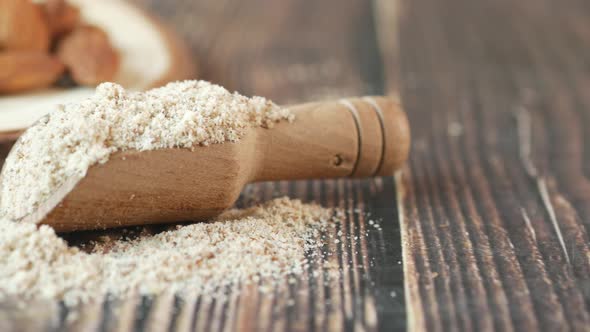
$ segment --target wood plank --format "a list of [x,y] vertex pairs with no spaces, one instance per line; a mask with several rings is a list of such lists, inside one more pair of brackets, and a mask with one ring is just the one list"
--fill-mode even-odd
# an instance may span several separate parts
[[[321,250],[329,254],[327,260],[312,259],[310,267],[301,278],[287,279],[268,294],[256,285],[243,289],[238,285],[229,290],[229,301],[219,303],[198,295],[184,299],[134,297],[128,300],[97,299],[98,303],[80,308],[81,314],[67,319],[68,311],[62,310],[56,324],[50,326],[56,330],[97,327],[101,331],[154,330],[159,327],[172,331],[209,330],[291,330],[295,331],[326,330],[405,330],[405,312],[400,240],[393,177],[371,180],[342,180],[263,183],[246,188],[238,205],[242,206],[284,195],[309,201],[317,201],[328,206],[339,206],[349,212],[341,227],[329,230],[332,237]],[[269,97],[281,104],[381,93],[383,88],[380,59],[377,47],[371,2],[360,0],[303,1],[299,0],[272,1],[258,0],[241,1],[237,0],[207,1],[178,0],[172,1],[134,0],[152,9],[186,37],[204,72],[202,77],[248,94],[256,94]]]
[[[447,1],[398,1],[396,5],[382,5],[382,16],[399,15],[399,41],[394,45],[381,42],[387,70],[386,81],[394,94],[400,86],[402,101],[410,117],[414,140],[411,161],[399,181],[403,195],[401,214],[409,329],[434,331],[451,330],[503,331],[554,330],[587,330],[589,322],[589,292],[588,209],[590,198],[587,175],[588,150],[584,143],[590,113],[587,108],[589,71],[586,57],[589,44],[588,5],[581,1],[481,1],[455,0]],[[385,24],[380,24],[378,30],[393,29]]]

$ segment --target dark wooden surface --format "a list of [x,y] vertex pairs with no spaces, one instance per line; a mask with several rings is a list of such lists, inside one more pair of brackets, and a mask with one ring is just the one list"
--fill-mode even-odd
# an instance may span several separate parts
[[[411,161],[398,178],[263,184],[249,187],[241,204],[282,194],[368,212],[371,217],[353,213],[343,226],[345,245],[329,244],[323,249],[336,253],[331,262],[318,262],[311,270],[327,271],[333,263],[341,268],[334,279],[311,278],[276,290],[269,298],[254,289],[246,289],[226,304],[195,299],[183,302],[170,298],[137,298],[122,302],[100,301],[83,309],[83,314],[72,324],[64,320],[66,311],[58,305],[46,306],[32,320],[5,304],[0,312],[4,326],[107,330],[252,330],[323,330],[512,331],[577,331],[590,329],[590,258],[588,231],[590,216],[589,149],[584,145],[590,121],[590,3],[583,0],[390,0],[174,1],[136,0],[156,12],[185,36],[205,71],[202,77],[249,94],[258,94],[286,103],[353,95],[389,93],[400,96],[411,121],[414,137]],[[368,230],[368,219],[380,220],[381,230],[373,230],[361,241],[349,241],[346,234]]]
[[511,0],[415,0],[403,2],[399,9],[399,58],[390,60],[398,75],[402,97],[412,123],[414,138],[412,157],[403,177],[403,239],[408,326],[417,330],[580,331],[590,329],[588,306],[590,302],[590,259],[588,231],[590,214],[590,201],[588,131],[590,120],[589,101],[590,2],[585,1]]

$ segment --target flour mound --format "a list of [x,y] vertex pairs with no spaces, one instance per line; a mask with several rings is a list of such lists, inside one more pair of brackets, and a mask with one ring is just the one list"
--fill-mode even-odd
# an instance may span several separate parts
[[181,295],[188,292],[211,296],[223,296],[224,286],[262,281],[279,282],[289,275],[300,275],[308,268],[305,253],[321,246],[323,242],[321,235],[331,225],[339,221],[334,211],[314,204],[304,204],[297,200],[279,198],[249,209],[228,211],[213,221],[182,226],[172,226],[170,230],[155,235],[145,234],[131,240],[125,238],[104,241],[94,246],[91,254],[71,247],[48,226],[4,220],[0,220],[0,298],[15,297],[22,300],[33,299],[63,300],[68,306],[90,301],[108,294],[120,297],[130,296],[136,293],[154,295],[169,291]]

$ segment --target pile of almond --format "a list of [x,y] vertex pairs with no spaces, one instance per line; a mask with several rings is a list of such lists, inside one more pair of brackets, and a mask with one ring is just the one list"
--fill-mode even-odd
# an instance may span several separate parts
[[21,0],[0,0],[0,94],[14,93],[47,87],[62,82],[72,81],[79,85],[95,85],[101,82],[113,80],[119,66],[119,55],[112,45],[106,33],[97,27],[86,24],[81,21],[79,9],[64,0],[47,0],[43,1]]

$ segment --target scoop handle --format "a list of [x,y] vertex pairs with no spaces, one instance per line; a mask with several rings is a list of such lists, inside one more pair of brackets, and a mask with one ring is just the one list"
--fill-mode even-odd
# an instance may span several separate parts
[[410,131],[407,118],[398,101],[392,97],[363,97],[342,99],[335,101],[310,103],[288,107],[296,117],[292,123],[278,123],[279,127],[271,130],[260,128],[257,133],[257,154],[258,166],[253,181],[310,179],[315,178],[359,177],[382,176],[391,175],[402,166],[408,156],[410,144]]

